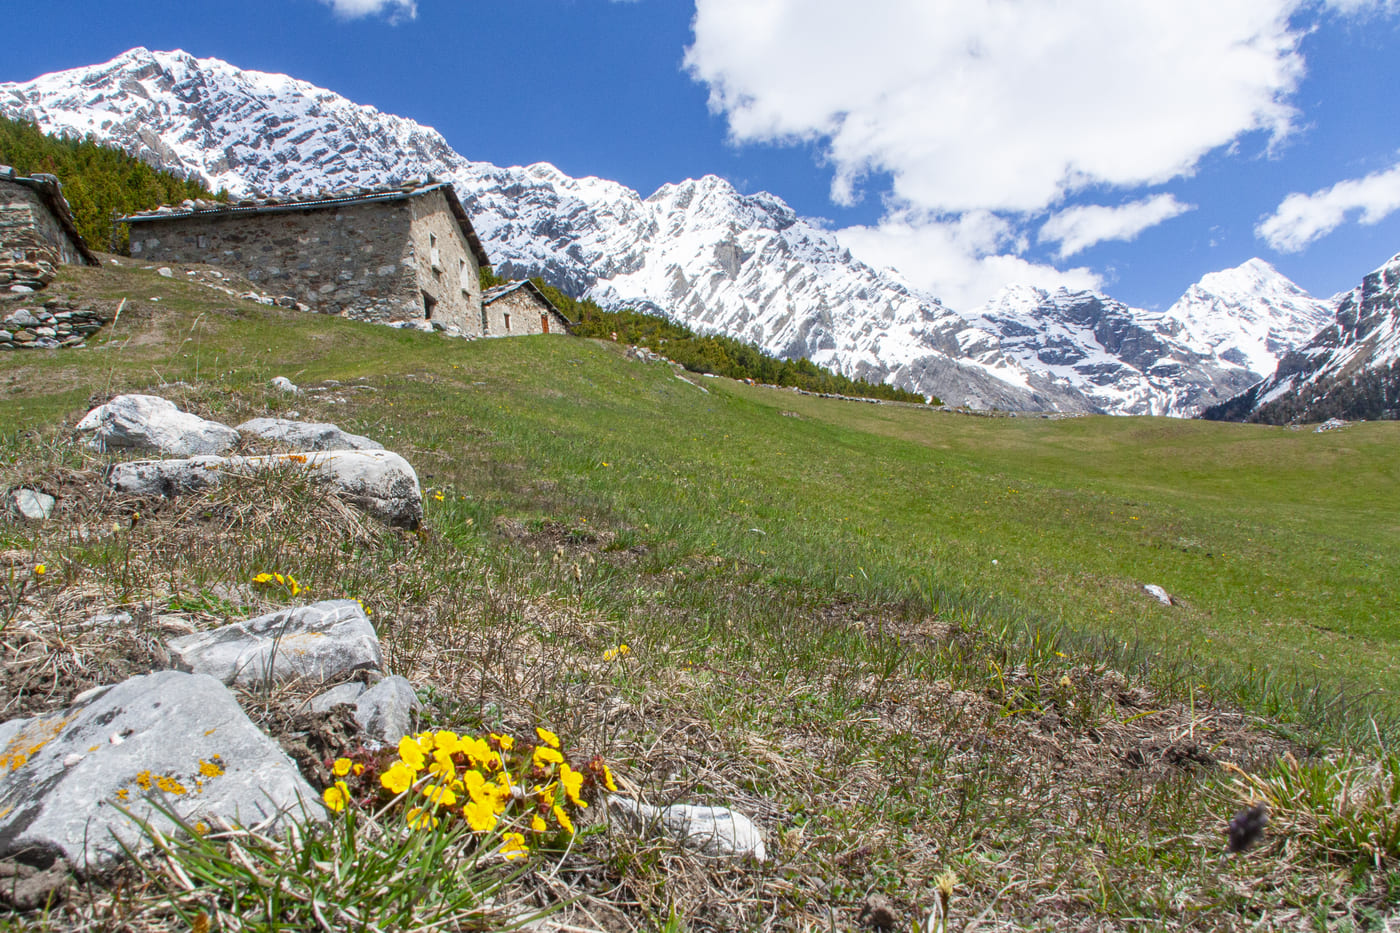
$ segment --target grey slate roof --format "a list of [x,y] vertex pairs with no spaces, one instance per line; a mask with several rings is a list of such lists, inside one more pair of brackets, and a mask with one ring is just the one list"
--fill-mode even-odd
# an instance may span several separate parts
[[320,210],[363,204],[404,200],[441,190],[463,234],[481,266],[490,266],[490,260],[450,182],[429,181],[408,182],[400,186],[368,189],[364,188],[317,194],[300,198],[283,198],[247,199],[228,203],[208,200],[188,200],[177,206],[164,206],[153,211],[121,217],[118,221],[133,224],[186,218],[198,215],[223,215],[256,214]]

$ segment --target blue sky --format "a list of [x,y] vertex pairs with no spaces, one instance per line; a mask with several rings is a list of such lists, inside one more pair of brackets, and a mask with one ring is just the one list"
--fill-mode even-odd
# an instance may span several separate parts
[[1260,255],[1319,297],[1349,287],[1400,249],[1400,12],[1393,0],[1060,0],[693,0],[416,0],[245,0],[241,2],[89,1],[27,6],[23,16],[36,41],[9,44],[0,63],[0,82],[101,62],[137,45],[219,58],[243,68],[286,73],[436,128],[466,157],[501,164],[553,163],[569,174],[609,177],[647,194],[664,183],[713,172],[744,191],[769,190],[835,231],[866,261],[893,267],[955,308],[968,310],[1004,283],[1092,285],[1135,305],[1164,308],[1201,275]]

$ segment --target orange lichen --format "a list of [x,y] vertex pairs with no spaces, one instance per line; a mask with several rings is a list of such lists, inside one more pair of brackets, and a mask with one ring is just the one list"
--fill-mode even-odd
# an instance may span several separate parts
[[0,772],[15,771],[22,767],[35,755],[60,734],[63,729],[76,717],[71,716],[61,719],[51,719],[37,718],[18,733],[0,753]]

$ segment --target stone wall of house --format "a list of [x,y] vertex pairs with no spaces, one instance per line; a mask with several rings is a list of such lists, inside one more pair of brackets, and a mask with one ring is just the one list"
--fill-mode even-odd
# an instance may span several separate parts
[[0,290],[21,290],[42,288],[56,276],[59,263],[80,264],[86,260],[39,193],[24,185],[0,178]]
[[449,207],[445,196],[438,192],[411,199],[413,218],[410,237],[410,247],[418,274],[418,287],[426,298],[432,300],[431,321],[459,328],[464,334],[479,335],[483,333],[479,264]]
[[293,297],[319,312],[381,322],[421,320],[425,313],[415,258],[409,244],[413,210],[409,201],[401,200],[315,209],[257,213],[212,212],[131,223],[131,256],[153,262],[206,263],[241,273],[270,295]]
[[[487,336],[515,336],[546,333],[567,333],[564,320],[553,307],[541,301],[535,293],[526,288],[518,288],[503,295],[484,307]],[[546,327],[544,316],[548,317],[549,321]]]

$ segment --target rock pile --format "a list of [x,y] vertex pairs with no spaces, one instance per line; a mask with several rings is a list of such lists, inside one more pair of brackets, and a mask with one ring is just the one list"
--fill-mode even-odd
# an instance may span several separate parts
[[80,346],[93,334],[99,331],[108,321],[104,313],[95,309],[71,307],[53,299],[38,308],[19,308],[5,316],[0,326],[0,351],[23,349],[54,349]]

